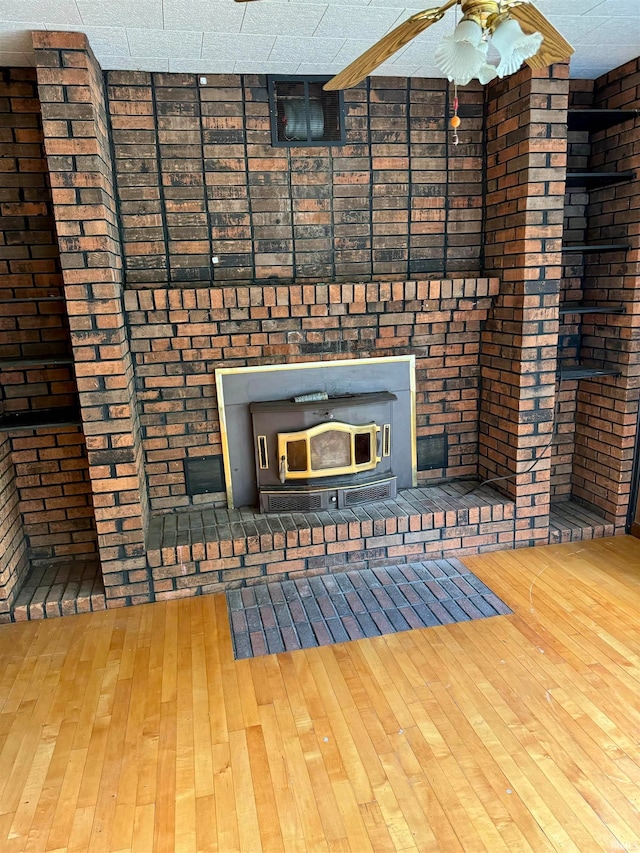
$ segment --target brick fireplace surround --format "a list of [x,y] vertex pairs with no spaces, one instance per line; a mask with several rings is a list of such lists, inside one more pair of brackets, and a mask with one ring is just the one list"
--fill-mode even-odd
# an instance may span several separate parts
[[[0,206],[4,234],[0,272],[2,423],[0,434],[0,622],[146,602],[302,574],[548,543],[560,517],[582,515],[593,534],[624,531],[630,489],[640,384],[640,208],[636,181],[564,195],[566,170],[581,165],[588,139],[567,132],[568,107],[640,108],[639,62],[632,62],[596,81],[570,81],[564,64],[535,74],[526,69],[484,90],[469,88],[461,95],[462,144],[455,149],[446,131],[447,92],[443,81],[376,78],[345,94],[347,144],[329,148],[272,149],[265,77],[212,75],[204,85],[193,75],[101,71],[82,33],[34,33],[37,68],[2,70]],[[252,509],[226,510],[223,495],[188,495],[184,460],[221,454],[214,372],[216,368],[415,354],[417,436],[448,436],[448,467],[419,472],[418,486],[383,504],[315,515],[261,516]],[[604,304],[610,298],[625,311],[587,321],[581,357],[605,356],[619,374],[557,381],[559,335],[575,343],[576,328],[560,328],[561,299]],[[638,119],[598,133],[591,143],[591,163],[611,170],[640,168]],[[562,241],[625,240],[627,252],[563,268]],[[471,491],[470,480],[514,476]]]

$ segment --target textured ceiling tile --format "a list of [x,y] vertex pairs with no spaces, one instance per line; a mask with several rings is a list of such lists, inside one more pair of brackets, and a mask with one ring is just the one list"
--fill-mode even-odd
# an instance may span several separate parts
[[182,0],[163,0],[164,20],[164,27],[173,30],[197,30],[232,33],[239,32],[246,12],[248,8],[246,4],[232,2],[232,0],[190,0],[189,4]]
[[[333,74],[336,64],[348,65],[386,33],[420,9],[419,0],[411,0],[411,6],[404,6],[401,0],[266,0],[245,4],[227,0],[41,0],[0,0],[0,52],[23,65],[30,57],[29,29],[70,29],[86,32],[99,60],[107,56],[111,67],[125,69],[130,44],[122,35],[125,28],[130,32],[137,68],[144,56],[166,68],[165,58],[198,70],[201,56],[215,67],[225,67],[244,61],[253,65],[263,63],[262,69],[266,74],[269,62],[305,68],[304,73]],[[593,78],[637,56],[640,39],[640,0],[535,0],[537,5],[576,49],[571,64],[571,76]],[[444,34],[452,32],[456,17],[451,9],[446,17],[391,57],[385,67],[433,69],[433,52]],[[154,32],[147,39],[139,34],[146,30]],[[443,76],[435,69],[433,76]]]
[[82,18],[80,22],[90,26],[120,26],[138,28],[163,29],[162,0],[99,0],[76,0]]
[[371,38],[372,42],[383,35],[397,23],[405,19],[403,8],[394,8],[343,6],[331,6],[326,11],[314,33],[315,37],[329,38],[341,34],[346,37],[359,38]]
[[169,60],[164,57],[145,56],[133,57],[111,56],[105,55],[98,57],[103,70],[123,70],[159,72],[165,72],[169,70]]
[[206,75],[228,74],[233,73],[234,61],[216,62],[216,60],[169,59],[169,71],[176,73],[188,73],[207,76]]
[[[593,14],[599,16],[628,18],[635,8],[636,17],[640,7],[629,0],[564,0],[560,3],[555,0],[537,0],[536,5],[545,15],[550,15],[555,10],[564,15],[578,15]],[[640,39],[640,32],[637,37]]]
[[572,76],[575,79],[585,79],[590,80],[598,77],[610,70],[608,61],[599,63],[590,57],[584,65],[578,64],[573,71]]
[[401,65],[393,64],[387,62],[379,66],[374,72],[374,76],[400,77],[402,78],[415,76],[418,69],[416,64]]
[[440,43],[442,37],[442,33],[435,33],[427,31],[391,57],[388,61],[393,63],[397,62],[403,64],[416,64],[421,66],[432,59],[435,49]]
[[278,36],[269,58],[271,61],[288,62],[310,62],[317,61],[321,63],[332,61],[344,43],[344,39],[328,39],[318,40],[310,38],[298,38],[287,36]]
[[[373,5],[373,0],[322,0],[322,3],[326,5],[345,6],[360,6],[365,7],[369,5]],[[290,3],[295,3],[304,4],[308,3],[308,0],[289,0]],[[388,0],[382,0],[383,3],[388,3]]]
[[205,33],[202,50],[202,59],[209,58],[216,61],[247,59],[252,62],[268,59],[275,40],[274,36],[242,34],[225,34]]
[[300,36],[309,36],[313,34],[327,8],[325,4],[306,5],[287,3],[260,2],[250,3],[247,7],[241,32],[260,34],[278,34]]
[[0,4],[0,19],[4,21],[41,21],[46,24],[53,23],[63,24],[68,23],[78,24],[83,23],[74,0],[3,0]]
[[417,78],[435,79],[441,79],[441,74],[437,68],[434,64],[427,63],[417,68],[415,73],[413,76]]
[[343,45],[334,59],[337,62],[342,62],[346,64],[350,63],[371,47],[375,40],[361,39],[346,39]]
[[640,6],[635,16],[635,27],[634,20],[630,18],[627,22],[626,32],[620,32],[619,21],[615,19],[600,19],[602,22],[579,38],[580,45],[610,46],[614,48],[621,44],[636,46],[636,56],[640,51]]
[[549,19],[553,25],[557,29],[565,36],[570,43],[574,41],[596,28],[607,19],[590,15],[570,17],[554,14],[549,16]]
[[266,62],[254,63],[242,60],[235,63],[234,73],[255,74],[296,74],[299,63]]
[[199,59],[201,55],[202,39],[202,33],[198,32],[155,30],[128,28],[127,35],[131,56],[145,56]]
[[297,74],[308,76],[320,76],[331,77],[337,74],[344,68],[344,64],[338,61],[319,64],[311,62],[303,62],[298,65]]
[[583,15],[588,13],[603,0],[564,0],[560,3],[555,0],[535,0],[535,5],[545,16],[549,17],[554,14],[577,16]]

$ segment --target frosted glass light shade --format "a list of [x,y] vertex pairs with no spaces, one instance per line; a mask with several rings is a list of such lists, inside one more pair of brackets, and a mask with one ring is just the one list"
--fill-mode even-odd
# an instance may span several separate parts
[[[495,68],[487,64],[486,57],[488,46],[486,42],[481,41],[482,32],[480,26],[471,21],[462,21],[456,28],[453,35],[445,36],[433,55],[441,71],[447,76],[448,80],[462,86],[467,85],[472,79],[478,78],[482,85],[497,77]],[[466,38],[467,33],[474,42],[476,34],[472,27],[478,28],[480,36],[476,44]],[[463,24],[471,25],[466,31],[459,32]]]
[[436,50],[434,57],[440,69],[450,81],[454,81],[459,85],[467,85],[476,74],[476,70],[485,61],[485,57],[481,50],[468,42],[460,42],[455,40],[455,36],[446,36]]
[[467,42],[475,47],[479,46],[482,40],[482,29],[480,25],[474,21],[463,19],[456,27],[453,34],[453,39],[457,42]]
[[485,62],[478,70],[476,76],[481,85],[485,85],[498,76],[495,66],[489,64]]
[[537,32],[530,35],[525,35],[516,19],[506,19],[499,24],[493,34],[491,42],[500,54],[500,62],[496,69],[497,76],[501,78],[509,75],[518,70],[524,61],[537,53],[543,41],[543,36]]

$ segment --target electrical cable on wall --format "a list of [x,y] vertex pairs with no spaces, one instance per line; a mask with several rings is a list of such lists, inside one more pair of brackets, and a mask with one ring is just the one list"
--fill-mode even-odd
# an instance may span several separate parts
[[544,457],[546,452],[552,445],[557,434],[559,407],[559,383],[556,381],[556,397],[553,412],[553,427],[549,439],[543,448],[541,453],[532,462],[526,470],[506,475],[484,479],[476,484],[471,489],[460,494],[460,498],[466,496],[476,491],[483,486],[493,483],[512,479],[533,472]]

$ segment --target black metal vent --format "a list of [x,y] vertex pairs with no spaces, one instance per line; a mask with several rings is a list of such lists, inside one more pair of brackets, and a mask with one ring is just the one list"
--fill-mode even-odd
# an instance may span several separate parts
[[187,458],[184,464],[187,494],[191,496],[196,495],[221,492],[225,491],[225,481],[222,455],[214,455],[205,457]]
[[263,495],[264,506],[265,512],[306,512],[321,509],[323,505],[322,495],[318,493],[286,493],[282,492],[277,494],[271,493]]
[[396,495],[396,480],[395,479],[367,486],[352,489],[340,490],[338,494],[338,501],[339,507],[349,507],[394,498]]
[[417,442],[417,471],[424,471],[442,468],[446,468],[448,464],[448,445],[446,433],[442,435],[418,437]]
[[329,78],[323,77],[286,77],[274,76],[268,78],[272,136],[273,147],[344,144],[344,113],[342,92],[334,91],[325,92],[322,87]]

